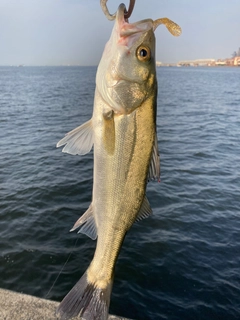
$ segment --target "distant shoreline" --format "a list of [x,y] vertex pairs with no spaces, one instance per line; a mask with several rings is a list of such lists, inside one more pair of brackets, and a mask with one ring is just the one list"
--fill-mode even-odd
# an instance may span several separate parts
[[87,66],[83,65],[0,65],[0,67],[18,68],[33,67],[48,67],[46,68],[51,67],[97,67],[97,65],[91,65]]
[[[77,67],[82,68],[96,68],[99,66],[95,65],[84,66],[78,65],[32,65],[26,65],[22,66],[12,65],[0,65],[0,68],[14,68],[18,69],[27,68],[70,68],[72,67],[77,68]],[[190,64],[168,63],[163,63],[159,64],[156,64],[157,69],[159,67],[210,67],[217,68],[215,67],[221,68],[232,67],[237,68],[235,67],[240,67],[240,63],[239,65],[231,65],[223,64],[225,65],[217,64],[194,64]]]
[[156,61],[156,63],[157,67],[162,66],[175,66],[179,67],[184,66],[190,67],[188,66],[198,67],[196,66],[215,67],[240,67],[240,56],[237,56],[233,58],[221,59],[216,60],[214,59],[203,59],[187,60],[183,60],[176,63],[162,63],[158,61]]
[[238,64],[238,66],[230,65],[186,65],[170,64],[163,64],[161,65],[157,65],[157,67],[190,67],[194,68],[198,67],[202,68],[200,67],[206,67],[211,68],[209,67],[216,68],[228,68],[226,67],[236,68],[240,67]]

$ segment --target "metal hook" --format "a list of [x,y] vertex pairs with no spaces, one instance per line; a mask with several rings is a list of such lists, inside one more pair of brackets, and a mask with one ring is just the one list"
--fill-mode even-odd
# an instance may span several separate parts
[[[100,4],[103,11],[106,16],[109,20],[114,20],[116,17],[116,13],[112,14],[110,14],[106,4],[108,0],[100,0]],[[127,11],[125,8],[125,12],[124,15],[125,19],[128,19],[131,15],[135,4],[135,0],[130,0],[129,7]]]
[[124,14],[125,19],[128,19],[131,15],[134,8],[135,2],[135,0],[130,0],[129,6],[128,9]]

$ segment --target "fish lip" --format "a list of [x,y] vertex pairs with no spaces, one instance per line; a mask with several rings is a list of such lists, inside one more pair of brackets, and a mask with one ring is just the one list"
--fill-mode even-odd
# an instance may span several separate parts
[[[148,32],[149,30],[153,29],[154,23],[152,19],[145,19],[132,23],[125,23],[121,29],[120,34],[121,37],[125,37],[138,33]],[[139,25],[143,26],[140,29]]]
[[154,25],[154,21],[151,19],[145,19],[138,21],[134,23],[129,23],[128,19],[126,19],[124,15],[126,7],[123,3],[121,4],[120,4],[116,13],[116,23],[117,29],[119,36],[119,38],[123,38],[128,37],[135,34],[150,31],[148,30],[153,29]]

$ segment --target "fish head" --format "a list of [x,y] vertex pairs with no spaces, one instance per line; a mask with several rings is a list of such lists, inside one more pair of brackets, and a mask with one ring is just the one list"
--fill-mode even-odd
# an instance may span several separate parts
[[124,11],[125,7],[122,3],[118,9],[116,16],[115,24],[110,38],[105,47],[98,69],[96,79],[96,85],[99,92],[105,102],[115,113],[126,114],[130,113],[142,104],[144,100],[156,90],[157,86],[156,79],[155,56],[155,46],[154,21],[150,19],[142,20],[138,22],[130,24],[124,17]]

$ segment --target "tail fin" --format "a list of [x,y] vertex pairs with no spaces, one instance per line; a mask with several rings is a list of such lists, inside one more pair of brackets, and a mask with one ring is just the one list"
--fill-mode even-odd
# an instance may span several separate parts
[[83,319],[88,320],[107,320],[110,301],[110,297],[112,288],[112,283],[108,285],[108,287],[104,289],[98,288],[87,280],[87,273],[86,271],[82,277],[65,297],[60,304],[57,309],[57,314],[61,320],[65,320],[70,319],[74,317],[79,316]]

